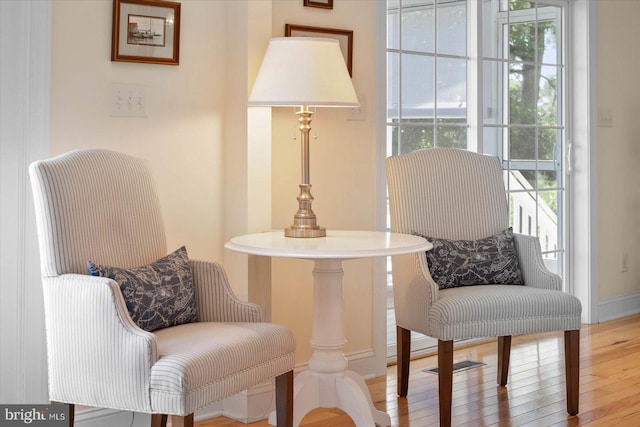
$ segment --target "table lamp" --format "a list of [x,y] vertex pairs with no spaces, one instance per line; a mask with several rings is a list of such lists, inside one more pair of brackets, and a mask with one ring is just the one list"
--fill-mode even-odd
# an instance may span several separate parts
[[326,229],[317,225],[316,216],[312,209],[312,201],[309,165],[309,134],[311,127],[312,107],[355,107],[359,105],[338,41],[334,39],[303,37],[285,37],[271,39],[247,103],[251,106],[286,106],[301,107],[297,114],[301,136],[301,177],[300,192],[297,198],[299,206],[294,216],[294,223],[283,231],[286,237],[308,238],[326,236]]

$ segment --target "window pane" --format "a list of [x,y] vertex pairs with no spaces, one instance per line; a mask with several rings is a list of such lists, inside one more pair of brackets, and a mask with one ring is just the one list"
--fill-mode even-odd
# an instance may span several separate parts
[[500,157],[501,159],[504,158],[503,149],[503,142],[505,138],[504,136],[507,128],[491,127],[484,127],[483,130],[483,153]]
[[454,148],[467,149],[467,127],[449,127],[439,126],[437,129],[437,147],[450,147]]
[[[400,145],[397,147],[398,153],[407,153],[424,148],[429,148],[434,146],[434,127],[403,126],[400,131]],[[395,146],[394,146],[394,153],[396,148]]]
[[405,7],[402,12],[402,41],[401,46],[403,50],[434,53],[435,51],[434,37],[435,23],[435,16],[433,3],[428,5],[415,6],[409,8]]
[[387,49],[399,49],[400,45],[400,23],[399,19],[400,15],[399,6],[399,0],[387,0]]
[[509,59],[513,61],[521,61],[532,62],[536,61],[536,26],[535,22],[526,22],[522,23],[514,23],[509,26]]
[[536,156],[535,133],[536,133],[534,128],[511,128],[509,132],[509,148],[508,159],[515,160],[535,160]]
[[509,70],[509,120],[511,124],[530,124],[532,125],[536,123],[536,91],[537,84],[536,66],[532,64],[512,63]]
[[523,0],[509,0],[509,5],[508,3],[509,10],[517,10],[532,9],[534,6],[531,2]]
[[515,233],[535,236],[537,232],[536,212],[537,214],[536,196],[536,192],[514,192],[509,194],[510,204],[510,213],[511,225]]
[[537,185],[539,189],[558,188],[562,188],[562,177],[561,170],[562,166],[561,159],[561,151],[559,148],[561,145],[561,131],[556,129],[540,129],[538,133],[538,166],[539,171],[538,176]]
[[434,115],[434,58],[431,57],[407,54],[402,54],[402,114],[403,118],[429,118],[433,119]]
[[400,55],[396,53],[387,53],[387,121],[391,121],[393,119],[399,118],[399,83],[399,59]]
[[561,76],[561,68],[553,66],[542,66],[540,75],[537,107],[538,123],[542,125],[555,125],[560,123],[560,119],[558,115],[560,110],[559,106],[558,87]]
[[553,251],[559,249],[558,240],[558,210],[560,193],[557,191],[540,191],[538,194],[538,235],[541,245],[543,251]]
[[560,187],[559,176],[558,172],[554,170],[542,170],[538,172],[537,187],[539,189],[551,189],[551,188],[555,189]]
[[520,166],[514,162],[510,162],[510,184],[509,190],[513,191],[534,190],[536,181],[536,171],[529,169],[516,169]]
[[437,117],[442,118],[466,118],[467,101],[466,88],[467,90],[466,76],[467,72],[466,67],[466,60],[442,58],[437,58],[438,73],[437,92]]
[[484,61],[483,68],[483,122],[486,124],[502,124],[506,122],[503,105],[504,105],[503,92],[503,77],[505,74],[506,63],[495,61]]
[[[561,63],[561,50],[558,45],[557,28],[557,24],[555,20],[548,20],[546,21],[539,21],[538,25],[540,28],[539,34],[543,37],[543,53],[541,56],[541,62],[548,64],[557,64]],[[552,7],[545,7],[544,10],[552,10],[556,16],[560,17],[560,8]]]
[[560,167],[560,152],[562,133],[560,129],[548,129],[542,128],[538,130],[538,159],[542,161],[554,161],[558,168]]
[[539,226],[538,233],[543,252],[559,250],[560,246],[558,240],[558,198],[561,197],[559,191],[540,191],[538,199],[538,222]]
[[498,10],[499,4],[499,0],[482,0],[483,36],[483,56],[487,58],[503,58],[500,40],[504,40],[498,33],[503,26],[497,24],[499,12]]
[[467,6],[465,0],[459,0],[451,2],[443,2],[438,4],[437,17],[437,27],[438,53],[445,54],[463,56],[467,55],[466,41],[467,27],[466,16]]

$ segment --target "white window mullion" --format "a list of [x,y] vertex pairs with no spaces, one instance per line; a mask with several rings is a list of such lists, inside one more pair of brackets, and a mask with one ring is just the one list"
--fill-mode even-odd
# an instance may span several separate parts
[[[483,118],[483,80],[482,23],[482,12],[483,2],[477,1],[471,1],[467,3],[467,13],[468,17],[467,22],[467,47],[468,63],[467,70],[467,119],[468,123],[467,140],[467,149],[476,152],[483,152],[483,142],[482,144],[483,132],[482,124]],[[477,101],[471,102],[474,96]]]

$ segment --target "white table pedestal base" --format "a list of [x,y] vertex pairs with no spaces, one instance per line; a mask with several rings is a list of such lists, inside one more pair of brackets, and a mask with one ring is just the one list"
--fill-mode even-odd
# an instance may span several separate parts
[[[377,410],[373,404],[369,391],[363,378],[354,372],[346,370],[348,363],[343,354],[345,341],[343,329],[343,295],[342,282],[343,272],[341,259],[316,259],[313,272],[314,282],[314,298],[312,336],[311,342],[314,352],[309,363],[309,369],[298,374],[294,381],[294,427],[298,426],[305,415],[312,410],[319,407],[327,407],[338,408],[347,413],[358,427],[375,426],[386,427],[391,425],[390,416],[385,412]],[[269,424],[276,425],[275,411],[269,418]]]

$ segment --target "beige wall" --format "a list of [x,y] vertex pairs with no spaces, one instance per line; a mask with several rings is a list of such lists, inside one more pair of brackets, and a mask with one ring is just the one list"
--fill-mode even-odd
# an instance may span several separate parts
[[[224,136],[226,39],[224,2],[184,0],[182,6],[180,66],[110,62],[112,8],[113,0],[74,1],[56,0],[53,4],[51,131],[51,152],[55,154],[82,147],[97,147],[117,150],[150,160],[157,180],[167,230],[169,251],[185,244],[190,255],[195,258],[221,259],[223,254],[223,164],[222,159]],[[148,118],[110,117],[109,112],[109,91],[111,83],[143,84],[148,87]]]
[[[600,300],[640,292],[640,186],[640,86],[639,81],[640,57],[636,54],[640,37],[637,31],[637,19],[640,15],[640,2],[625,0],[600,0],[598,6],[598,108],[611,110],[613,120],[613,127],[598,127],[598,296]],[[620,272],[620,260],[623,253],[628,254],[628,272]]]
[[[224,260],[237,293],[246,296],[247,260],[222,248],[226,240],[234,234],[288,226],[295,211],[299,180],[299,148],[291,137],[296,130],[292,109],[273,109],[271,153],[265,153],[259,137],[254,142],[247,127],[264,121],[264,117],[248,118],[244,103],[270,34],[282,37],[285,23],[352,29],[355,33],[353,82],[357,92],[365,95],[367,115],[366,121],[347,121],[347,110],[319,110],[313,124],[319,139],[312,146],[311,180],[320,224],[330,229],[374,229],[375,219],[375,167],[374,94],[375,1],[339,0],[331,11],[303,6],[301,0],[258,1],[182,1],[180,66],[110,62],[112,0],[57,0],[53,2],[51,150],[53,155],[84,146],[113,149],[149,159],[156,177],[167,228],[169,250],[184,244],[192,257]],[[312,262],[276,259],[273,263],[273,320],[294,329],[298,342],[298,363],[304,363],[310,355]],[[373,261],[366,259],[345,262],[345,284],[347,353],[372,350]],[[126,118],[109,116],[109,88],[111,83],[142,84],[148,86],[148,118]],[[259,160],[271,158],[271,162],[256,175]],[[259,175],[266,171],[271,177],[271,189]],[[254,195],[263,196],[271,191],[271,201],[262,201]]]

